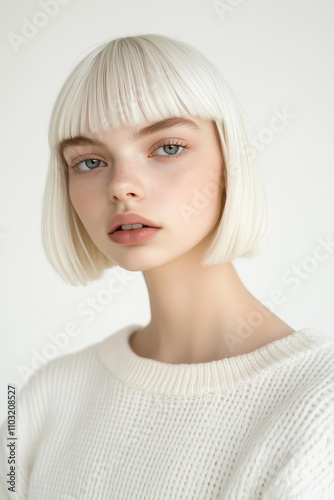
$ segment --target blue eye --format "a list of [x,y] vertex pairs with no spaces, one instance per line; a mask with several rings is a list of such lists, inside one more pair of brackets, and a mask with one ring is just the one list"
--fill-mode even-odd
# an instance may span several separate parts
[[[87,164],[85,165],[90,169],[95,168],[100,165],[97,165],[93,163],[93,162],[101,162],[101,160],[93,159],[88,159],[90,160],[86,160],[83,162]],[[88,165],[89,162],[92,162],[93,164],[92,165]]]
[[[83,174],[99,167],[99,163],[104,163],[103,161],[95,158],[83,158],[82,160],[71,167],[71,169],[74,173]],[[78,168],[81,164],[86,164],[87,170],[83,170]],[[91,163],[90,165],[88,164]]]
[[[83,160],[75,166],[81,165],[79,164],[83,163],[87,164],[85,166],[90,170],[91,170],[101,165],[97,165],[96,162],[101,164],[102,160],[94,159],[85,159],[87,160]],[[91,165],[88,165],[88,163],[91,163]]]
[[[183,151],[189,146],[187,145],[183,145],[179,143],[168,142],[163,144],[158,148],[153,152],[155,152],[159,150],[159,149],[163,149],[165,153],[168,153],[165,155],[153,155],[156,156],[168,156],[166,157],[180,156],[185,152]],[[180,148],[180,146],[183,150],[180,154],[177,154]]]

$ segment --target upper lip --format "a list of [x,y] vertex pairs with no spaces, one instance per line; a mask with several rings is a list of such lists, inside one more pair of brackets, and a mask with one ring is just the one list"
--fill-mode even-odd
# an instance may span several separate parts
[[145,225],[152,227],[159,227],[153,222],[146,218],[141,215],[134,212],[126,212],[124,213],[116,213],[111,219],[108,224],[107,232],[110,234],[117,230],[121,225],[126,225],[139,223]]

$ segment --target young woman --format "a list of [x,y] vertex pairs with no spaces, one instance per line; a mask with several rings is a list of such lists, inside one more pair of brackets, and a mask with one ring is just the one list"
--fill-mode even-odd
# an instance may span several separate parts
[[[2,473],[1,499],[57,500],[162,499],[328,499],[334,496],[334,341],[312,327],[296,331],[260,303],[242,283],[231,261],[256,254],[268,230],[268,198],[248,144],[246,129],[237,101],[218,70],[195,47],[161,35],[150,34],[114,39],[93,50],[71,73],[57,98],[51,118],[49,139],[51,156],[43,207],[43,246],[52,265],[70,285],[84,284],[102,277],[105,270],[115,265],[130,271],[142,271],[150,298],[151,320],[148,325],[131,324],[114,333],[101,342],[48,363],[30,378],[18,399],[18,446],[16,494],[10,490],[10,480]],[[7,426],[3,424],[1,438],[1,470],[8,470]]]

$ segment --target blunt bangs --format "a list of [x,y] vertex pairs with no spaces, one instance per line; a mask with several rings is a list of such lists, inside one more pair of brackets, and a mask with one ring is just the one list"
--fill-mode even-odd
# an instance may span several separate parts
[[146,122],[156,122],[166,118],[188,114],[214,120],[217,116],[217,109],[224,109],[224,101],[219,100],[215,79],[209,76],[214,68],[199,58],[192,59],[190,50],[158,35],[130,37],[113,40],[103,49],[96,50],[85,58],[74,70],[68,78],[56,103],[50,125],[49,141],[50,147],[55,148],[63,139],[77,136],[89,132],[96,132],[110,127],[115,128],[139,126]]

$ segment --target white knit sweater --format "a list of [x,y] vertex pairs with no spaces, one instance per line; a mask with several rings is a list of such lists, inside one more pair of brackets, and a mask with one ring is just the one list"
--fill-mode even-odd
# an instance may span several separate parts
[[0,491],[1,499],[58,500],[146,500],[168,499],[205,500],[218,499],[229,500],[262,499],[334,500],[334,341],[316,329],[305,328],[246,354],[207,363],[191,364],[169,364],[138,356],[131,350],[128,340],[131,333],[143,325],[133,324],[118,331],[103,341],[76,352],[51,361],[32,376],[17,397],[18,417],[17,428],[16,493],[9,492],[5,475],[8,471],[7,425],[1,427],[1,472]]

